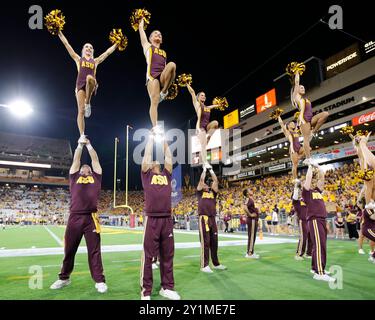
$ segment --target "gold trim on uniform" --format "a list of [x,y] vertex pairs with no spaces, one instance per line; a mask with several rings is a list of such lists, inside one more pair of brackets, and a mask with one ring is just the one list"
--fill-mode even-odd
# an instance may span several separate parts
[[315,235],[316,251],[317,262],[318,272],[321,276],[322,274],[323,276],[324,272],[321,259],[321,245],[320,240],[319,231],[316,220],[313,220],[313,226]]
[[145,293],[146,288],[144,288],[143,283],[144,270],[145,262],[145,258],[144,241],[147,228],[148,216],[145,216],[144,226],[144,230],[142,244],[142,252],[141,259],[140,278],[140,285],[142,289],[141,290],[141,296],[144,296],[144,291]]

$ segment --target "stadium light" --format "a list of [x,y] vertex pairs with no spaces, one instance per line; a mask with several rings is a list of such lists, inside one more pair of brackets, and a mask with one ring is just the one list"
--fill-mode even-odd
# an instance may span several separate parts
[[16,100],[8,104],[0,104],[1,107],[8,108],[13,115],[20,118],[24,118],[30,115],[33,111],[32,107],[31,106],[27,101],[19,99],[20,100]]
[[27,167],[34,168],[43,168],[50,169],[52,165],[48,164],[44,164],[34,163],[24,162],[10,161],[0,160],[0,165],[15,166]]

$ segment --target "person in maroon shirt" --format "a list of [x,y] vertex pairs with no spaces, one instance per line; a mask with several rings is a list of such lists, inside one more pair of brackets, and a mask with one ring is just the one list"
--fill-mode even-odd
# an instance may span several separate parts
[[[365,209],[363,212],[363,223],[361,228],[361,232],[365,237],[371,241],[375,242],[375,213],[374,209]],[[369,259],[370,262],[375,263],[375,252],[373,252]]]
[[312,253],[312,270],[314,273],[313,279],[331,282],[336,282],[335,278],[329,276],[325,270],[327,254],[327,247],[326,243],[327,239],[327,232],[326,223],[327,213],[322,194],[324,188],[325,174],[323,170],[319,165],[315,165],[318,171],[317,183],[315,187],[312,186],[313,170],[313,166],[309,165],[306,176],[306,179],[303,186],[302,195],[302,201],[307,205],[307,218],[309,231],[313,242]]
[[219,124],[217,120],[210,121],[210,114],[212,109],[219,105],[215,105],[205,106],[206,98],[206,94],[202,91],[196,94],[193,88],[189,85],[187,85],[188,90],[192,97],[193,105],[197,115],[196,132],[198,136],[200,142],[201,148],[201,161],[202,165],[207,165],[207,154],[206,147],[208,143],[210,138],[215,130],[219,128]]
[[118,44],[113,45],[97,58],[94,58],[94,48],[90,43],[86,43],[83,47],[81,56],[77,54],[61,31],[58,34],[58,35],[70,55],[75,62],[77,67],[78,74],[76,82],[76,87],[75,91],[78,109],[77,123],[80,134],[80,142],[85,141],[85,122],[84,118],[90,117],[91,113],[91,97],[95,90],[96,93],[97,86],[96,73],[98,65],[102,63],[106,58],[116,50]]
[[[74,261],[76,253],[83,235],[87,246],[89,266],[92,278],[96,282],[95,287],[99,293],[105,293],[108,289],[106,284],[104,275],[101,255],[100,234],[100,227],[98,218],[96,214],[97,210],[97,205],[101,188],[102,175],[102,171],[96,151],[91,145],[89,140],[85,139],[84,141],[79,143],[75,151],[72,165],[69,174],[71,202],[70,203],[70,213],[64,236],[64,258],[62,268],[57,281],[51,285],[50,289],[60,289],[70,284],[70,276],[74,267]],[[85,144],[92,160],[92,170],[89,165],[85,164],[81,166],[81,161],[82,149]]]
[[306,158],[304,162],[305,165],[313,164],[313,160],[311,158],[311,154],[310,141],[313,135],[318,132],[319,128],[325,123],[329,115],[326,111],[313,115],[312,106],[311,102],[308,99],[304,98],[305,94],[305,87],[302,85],[300,85],[300,74],[297,72],[294,76],[294,85],[292,89],[291,96],[291,101],[293,106],[297,107],[300,112],[300,115],[298,120],[298,124],[301,130],[304,140],[303,146]]
[[204,166],[197,188],[199,224],[199,234],[201,246],[201,260],[200,267],[202,272],[209,273],[213,272],[209,265],[209,256],[211,252],[211,258],[214,269],[225,270],[225,266],[220,264],[218,257],[218,231],[216,221],[216,206],[218,191],[218,180],[213,170],[209,170],[211,177],[205,181],[207,169]]
[[310,259],[312,254],[312,240],[311,235],[308,229],[307,216],[307,208],[306,204],[302,201],[301,196],[301,183],[297,183],[294,188],[292,199],[292,203],[298,219],[299,229],[299,240],[296,252],[295,260],[304,260],[304,258]]
[[256,239],[256,235],[258,228],[259,212],[255,205],[253,198],[253,192],[246,188],[243,192],[243,196],[248,200],[246,206],[245,204],[244,209],[247,215],[248,242],[247,251],[245,258],[259,259],[259,255],[254,252],[255,243]]
[[147,64],[146,83],[150,101],[150,108],[149,112],[153,128],[153,133],[158,134],[162,133],[161,129],[158,125],[158,106],[168,95],[168,91],[176,76],[176,64],[172,62],[167,63],[167,56],[165,51],[160,48],[163,41],[162,35],[160,31],[154,30],[150,35],[148,39],[144,29],[144,19],[139,24],[139,31],[141,43]]
[[160,163],[156,161],[152,161],[153,155],[153,144],[154,136],[151,135],[146,145],[144,157],[142,162],[141,175],[142,185],[144,190],[145,212],[143,243],[143,250],[141,258],[140,284],[141,286],[141,300],[150,300],[152,291],[153,283],[152,264],[155,257],[159,257],[161,281],[161,289],[158,293],[164,297],[173,300],[180,300],[180,297],[174,289],[173,260],[174,256],[174,246],[173,223],[171,208],[171,194],[172,192],[171,181],[173,165],[171,152],[167,143],[164,141],[164,168],[162,171]]

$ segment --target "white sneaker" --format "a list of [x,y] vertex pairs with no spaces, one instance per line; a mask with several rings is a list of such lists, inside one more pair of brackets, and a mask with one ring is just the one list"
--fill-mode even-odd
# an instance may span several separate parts
[[84,115],[87,119],[88,118],[91,116],[91,105],[89,104],[85,104],[84,111]]
[[358,253],[362,255],[366,253],[365,252],[363,249],[360,249],[359,248]]
[[86,143],[86,135],[82,134],[79,139],[78,142],[79,144],[83,144]]
[[311,165],[311,158],[307,158],[303,161],[303,165],[304,164],[308,166]]
[[165,101],[165,99],[168,95],[168,91],[165,93],[164,94],[161,90],[160,94],[159,103],[163,101],[164,99]]
[[153,263],[152,266],[152,270],[158,269],[158,265],[155,263]]
[[375,260],[371,255],[368,260],[370,262],[375,263]]
[[141,300],[151,300],[150,296],[141,296]]
[[212,267],[215,269],[220,270],[225,270],[228,268],[225,266],[220,264],[220,265]]
[[[324,273],[328,275],[331,274],[329,271],[324,270]],[[309,271],[313,274],[315,274],[317,273],[313,270],[311,270]]]
[[60,279],[56,281],[50,286],[51,287],[49,288],[53,290],[60,289],[71,284],[71,283],[70,279],[66,280],[60,280]]
[[370,201],[372,202],[369,202],[369,203],[365,205],[365,209],[367,209],[371,210],[375,209],[375,205],[374,202]]
[[313,277],[313,279],[321,281],[332,282],[336,282],[336,279],[334,278],[329,276],[328,274],[320,275],[316,273],[315,273]]
[[176,291],[173,291],[168,289],[164,289],[162,288],[159,292],[160,295],[168,299],[173,300],[180,300],[181,298]]
[[298,261],[302,261],[305,259],[301,256],[296,255],[294,258],[294,259]]
[[261,257],[259,255],[254,253],[254,254],[251,255],[247,254],[246,253],[245,258],[254,259],[258,259]]
[[304,258],[307,259],[312,259],[312,256],[310,255],[306,255],[305,253]]
[[107,285],[105,284],[107,283],[102,282],[101,283],[97,283],[96,282],[95,287],[99,293],[106,293],[108,289]]
[[208,273],[213,273],[213,272],[209,266],[207,266],[206,267],[199,269],[203,272]]

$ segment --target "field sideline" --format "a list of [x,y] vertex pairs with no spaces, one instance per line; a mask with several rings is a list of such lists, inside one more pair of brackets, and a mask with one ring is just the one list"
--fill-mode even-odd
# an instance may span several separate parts
[[[219,256],[222,263],[229,268],[225,271],[215,271],[213,275],[199,272],[199,240],[196,232],[180,232],[176,230],[175,235],[176,249],[174,265],[176,289],[184,299],[216,299],[220,300],[247,299],[375,299],[375,284],[372,280],[375,270],[375,265],[367,261],[368,255],[358,255],[355,242],[328,239],[328,266],[339,266],[343,273],[342,289],[330,289],[327,283],[315,281],[309,272],[311,260],[297,261],[293,259],[296,246],[296,237],[266,237],[262,240],[257,240],[256,251],[262,257],[258,261],[245,259],[246,241],[246,234],[219,234],[220,243]],[[139,271],[142,230],[132,230],[121,228],[103,228],[102,242],[103,250],[103,262],[109,290],[104,296],[97,293],[89,272],[83,240],[76,258],[76,266],[71,278],[73,284],[59,291],[50,291],[49,286],[57,277],[62,260],[64,227],[50,226],[30,226],[26,227],[11,227],[0,231],[0,299],[110,299],[139,299]],[[43,289],[29,289],[30,266],[41,266],[43,271]],[[162,299],[158,294],[160,280],[158,269],[154,273],[154,288],[152,299]],[[18,255],[22,250],[23,256]],[[19,256],[12,256],[12,252]]]

